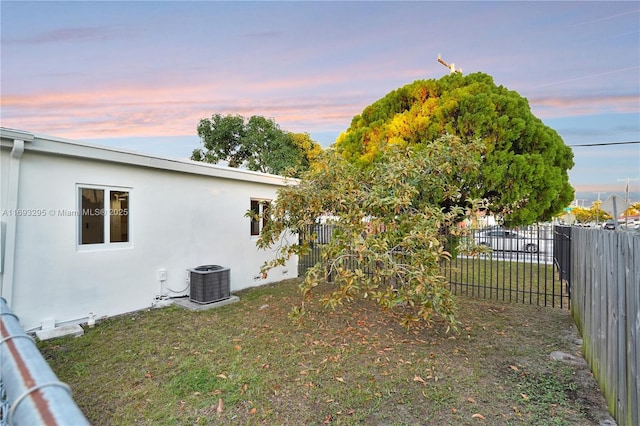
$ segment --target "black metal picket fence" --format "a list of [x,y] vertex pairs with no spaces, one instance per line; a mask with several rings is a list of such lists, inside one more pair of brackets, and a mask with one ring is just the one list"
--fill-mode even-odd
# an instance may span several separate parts
[[[563,308],[568,309],[570,305],[570,253],[571,241],[570,228],[542,225],[516,229],[508,229],[500,227],[492,227],[480,229],[467,229],[462,236],[450,237],[447,245],[456,255],[448,262],[444,262],[441,267],[441,274],[449,281],[450,290],[455,294],[479,298],[494,299],[511,302]],[[331,225],[316,225],[300,236],[313,240],[311,251],[305,256],[300,256],[298,267],[299,276],[304,275],[307,270],[323,260],[321,256],[321,246],[329,242],[333,229]],[[366,273],[375,273],[375,268],[359,266]],[[465,246],[481,249],[468,251],[460,250]],[[312,233],[315,237],[309,238]]]

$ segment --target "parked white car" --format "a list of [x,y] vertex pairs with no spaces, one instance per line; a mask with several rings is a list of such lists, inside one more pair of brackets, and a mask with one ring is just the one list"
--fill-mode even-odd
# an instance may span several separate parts
[[530,253],[536,253],[539,251],[538,240],[531,237],[527,237],[519,232],[498,228],[489,229],[480,231],[474,234],[475,243],[478,245],[483,245],[491,248],[497,251],[520,251]]

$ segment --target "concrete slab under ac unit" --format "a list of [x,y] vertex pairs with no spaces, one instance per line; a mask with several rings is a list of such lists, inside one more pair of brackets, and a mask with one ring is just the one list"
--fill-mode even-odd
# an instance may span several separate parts
[[194,311],[202,311],[227,305],[239,302],[239,297],[232,295],[227,299],[221,301],[204,304],[197,303],[193,302],[187,297],[183,298],[179,298],[173,299],[174,304],[185,308]]
[[42,341],[60,337],[71,336],[83,336],[84,332],[83,328],[79,325],[67,325],[65,326],[57,327],[44,330],[40,330],[35,332],[38,339]]

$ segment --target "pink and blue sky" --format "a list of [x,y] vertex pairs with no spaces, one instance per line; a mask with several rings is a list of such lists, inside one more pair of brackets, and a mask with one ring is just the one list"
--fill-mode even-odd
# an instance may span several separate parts
[[2,1],[0,5],[1,27],[1,95],[0,118],[2,126],[163,156],[186,158],[201,144],[195,130],[200,119],[216,114],[262,115],[273,119],[286,131],[307,132],[325,147],[330,145],[363,109],[392,90],[419,79],[439,78],[449,71],[436,61],[439,54],[466,74],[479,71],[492,75],[496,83],[527,97],[534,114],[559,133],[574,150],[576,167],[569,172],[579,205],[615,193],[624,196],[626,178],[630,178],[630,199],[640,202],[640,143],[580,147],[576,145],[640,141],[640,7],[638,1],[604,2],[383,2],[67,1]]

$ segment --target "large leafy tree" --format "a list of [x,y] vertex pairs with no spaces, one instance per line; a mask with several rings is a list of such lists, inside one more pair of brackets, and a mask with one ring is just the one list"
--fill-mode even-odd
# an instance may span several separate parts
[[[446,212],[438,206],[445,203],[460,204],[462,176],[469,177],[478,169],[484,149],[482,142],[447,136],[433,141],[420,150],[408,147],[388,151],[374,166],[365,169],[348,162],[331,150],[327,151],[297,183],[280,189],[276,201],[268,210],[269,219],[263,229],[257,245],[263,249],[278,245],[278,256],[262,268],[265,273],[271,268],[280,265],[292,255],[306,253],[315,238],[287,238],[290,232],[307,235],[321,217],[327,220],[334,230],[332,238],[321,249],[324,261],[309,270],[301,287],[305,297],[311,297],[314,287],[324,280],[327,267],[334,277],[334,291],[323,301],[326,306],[334,307],[357,297],[372,298],[383,307],[404,309],[403,325],[408,326],[419,321],[429,321],[438,316],[454,323],[455,306],[446,281],[439,273],[439,264],[450,256],[442,229],[458,230],[454,225],[463,213],[457,206]],[[304,314],[303,309],[297,308],[295,314]]]
[[600,209],[601,203],[595,202],[591,208],[586,208],[576,207],[571,210],[571,214],[575,217],[577,222],[581,223],[596,222],[601,222],[613,218],[609,214]]
[[193,151],[192,160],[214,163],[226,162],[230,167],[245,167],[250,170],[281,175],[285,174],[296,175],[309,168],[310,163],[317,157],[322,150],[319,144],[312,140],[308,133],[293,133],[282,130],[272,119],[268,119],[262,116],[252,116],[247,121],[244,117],[237,115],[225,115],[215,114],[209,119],[202,119],[198,126],[198,134],[201,139],[203,146]]
[[472,180],[466,179],[465,195],[470,198],[483,198],[494,213],[501,214],[507,224],[526,224],[550,218],[573,200],[574,191],[569,183],[567,171],[573,166],[573,154],[558,134],[533,115],[526,99],[502,86],[496,86],[490,76],[479,72],[465,76],[455,73],[436,80],[420,80],[393,91],[366,108],[360,115],[354,117],[349,128],[338,139],[334,147],[349,161],[366,169],[383,158],[383,153],[392,147],[401,146],[425,147],[444,134],[456,135],[466,140],[478,138],[485,142],[487,151],[477,176]]
[[293,133],[287,132],[287,136],[289,139],[289,143],[295,147],[300,154],[299,161],[299,171],[307,170],[313,162],[317,160],[323,151],[322,147],[318,143],[311,139],[310,135],[307,133]]

